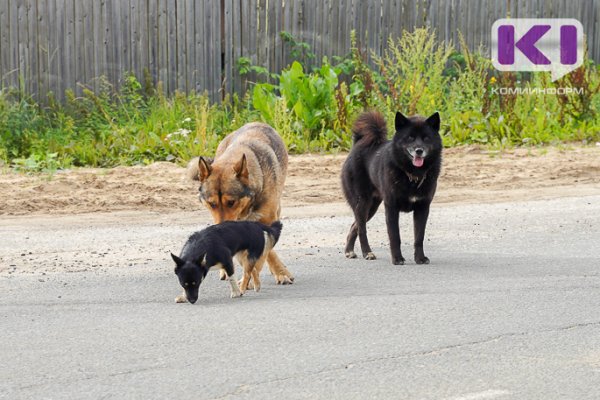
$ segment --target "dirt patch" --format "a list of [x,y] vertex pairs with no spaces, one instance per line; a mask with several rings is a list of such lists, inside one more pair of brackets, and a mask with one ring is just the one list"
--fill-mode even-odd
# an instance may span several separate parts
[[[109,169],[79,168],[59,172],[50,177],[43,175],[29,176],[6,170],[0,173],[0,215],[69,214],[130,210],[143,211],[175,212],[196,210],[201,207],[197,199],[198,183],[185,180],[185,169],[171,163],[160,162],[144,167],[121,167]],[[600,193],[600,146],[587,147],[520,149],[498,153],[474,147],[464,147],[445,150],[442,174],[435,203],[464,202],[490,202],[537,199]],[[339,179],[340,169],[347,155],[304,155],[291,157],[283,200],[283,208],[343,202]]]

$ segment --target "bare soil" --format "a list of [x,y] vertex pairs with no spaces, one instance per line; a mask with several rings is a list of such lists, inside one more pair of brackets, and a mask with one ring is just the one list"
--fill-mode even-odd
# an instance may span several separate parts
[[[185,169],[172,163],[160,162],[147,166],[119,167],[110,169],[82,168],[60,171],[53,175],[25,175],[6,169],[0,173],[0,215],[55,215],[123,211],[176,212],[198,210],[200,206],[197,197],[198,184],[186,179]],[[440,179],[435,203],[469,202],[474,203],[542,199],[593,194],[600,194],[600,145],[590,147],[572,146],[561,148],[522,149],[494,152],[476,147],[445,149],[442,175]],[[318,207],[333,203],[344,203],[339,181],[340,170],[347,154],[333,155],[304,155],[291,157],[283,200],[283,210],[302,206]]]

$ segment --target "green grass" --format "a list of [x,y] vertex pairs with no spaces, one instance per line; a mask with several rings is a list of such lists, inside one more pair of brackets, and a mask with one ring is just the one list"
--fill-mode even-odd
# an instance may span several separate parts
[[[160,82],[156,87],[146,76],[143,83],[127,72],[118,91],[100,77],[98,90],[84,89],[80,98],[68,91],[64,102],[58,103],[51,94],[42,106],[17,89],[6,88],[0,91],[0,162],[22,171],[51,171],[72,166],[101,166],[146,164],[156,161],[185,162],[195,155],[212,155],[221,139],[227,134],[248,122],[262,120],[278,129],[291,153],[345,151],[351,146],[351,124],[358,114],[368,108],[379,109],[391,121],[395,112],[428,115],[437,110],[443,119],[441,131],[445,145],[481,144],[495,149],[520,146],[600,141],[600,69],[588,59],[583,66],[552,84],[548,73],[525,74],[503,73],[493,70],[491,62],[478,52],[456,51],[452,44],[438,42],[434,32],[427,29],[418,29],[390,42],[381,57],[373,56],[376,67],[372,68],[366,63],[367,53],[356,42],[353,34],[351,54],[317,62],[305,43],[296,42],[286,33],[286,43],[298,52],[301,62],[295,62],[279,73],[268,73],[261,66],[252,66],[246,58],[237,64],[241,74],[257,73],[265,79],[260,83],[250,84],[244,97],[230,96],[218,103],[211,103],[205,94],[177,93],[165,98]],[[583,88],[583,94],[497,94],[492,89],[499,88],[543,88],[562,87]]]

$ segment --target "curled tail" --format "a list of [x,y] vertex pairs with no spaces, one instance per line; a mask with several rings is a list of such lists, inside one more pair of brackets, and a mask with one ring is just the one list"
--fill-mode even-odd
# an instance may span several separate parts
[[383,143],[387,140],[387,126],[384,118],[382,114],[376,111],[369,111],[371,112],[366,112],[360,115],[354,123],[352,128],[354,144],[359,144],[367,146],[373,144],[377,145]]
[[273,239],[273,248],[275,245],[278,241],[281,233],[282,227],[282,225],[280,221],[275,221],[269,226],[265,226],[265,230]]

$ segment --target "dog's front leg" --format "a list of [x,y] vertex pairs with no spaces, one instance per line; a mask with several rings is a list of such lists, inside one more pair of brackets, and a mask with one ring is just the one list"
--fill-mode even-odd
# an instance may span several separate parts
[[231,286],[231,293],[230,297],[233,298],[242,296],[242,292],[241,292],[237,281],[233,275],[226,277],[229,282]]
[[403,265],[405,260],[401,252],[401,239],[399,229],[399,211],[396,207],[385,204],[385,208],[386,222],[389,240],[392,259],[392,263],[395,265]]
[[183,293],[175,298],[175,302],[178,303],[185,303],[187,302],[187,298],[184,289]]
[[231,291],[230,298],[238,297],[242,296],[237,280],[235,278],[235,271],[233,263],[233,260],[230,259],[222,262],[223,269],[225,272],[228,280],[231,286]]
[[429,204],[422,204],[415,208],[413,213],[414,235],[415,240],[414,245],[414,259],[417,264],[429,264],[430,260],[424,255],[423,244],[424,240],[425,230],[428,218],[430,206]]
[[294,280],[293,276],[281,261],[277,255],[274,250],[270,250],[267,256],[267,262],[270,270],[272,274],[275,278],[277,284],[292,284]]

